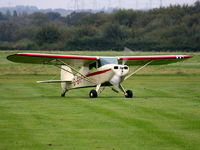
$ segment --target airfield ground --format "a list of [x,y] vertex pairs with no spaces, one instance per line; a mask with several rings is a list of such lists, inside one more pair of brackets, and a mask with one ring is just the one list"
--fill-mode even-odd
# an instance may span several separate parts
[[[91,88],[70,91],[64,99],[60,97],[60,84],[38,84],[34,81],[40,80],[59,79],[59,70],[52,66],[45,65],[19,64],[10,62],[6,60],[6,56],[18,52],[16,51],[4,51],[0,53],[0,150],[42,150],[46,149],[65,150],[128,150],[199,150],[200,148],[200,53],[185,53],[183,54],[193,55],[193,58],[179,63],[164,66],[148,67],[137,74],[124,83],[125,88],[134,90],[135,98],[131,99],[126,99],[121,95],[115,93],[108,88],[96,99],[92,99],[88,98],[88,94]],[[123,55],[123,53],[117,52],[49,52],[44,53],[80,54],[95,55]],[[132,55],[174,54],[178,53],[148,53],[136,52]]]

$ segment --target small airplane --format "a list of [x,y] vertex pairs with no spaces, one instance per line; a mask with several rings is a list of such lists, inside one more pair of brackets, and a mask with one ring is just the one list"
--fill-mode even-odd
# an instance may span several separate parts
[[[37,81],[37,83],[61,83],[62,92],[60,96],[64,97],[67,91],[74,89],[80,88],[91,87],[97,87],[90,91],[89,94],[90,98],[96,98],[102,92],[99,87],[103,87],[107,86],[111,87],[114,92],[118,93],[121,91],[126,98],[132,98],[134,93],[130,90],[125,90],[121,83],[129,78],[137,72],[145,67],[149,65],[160,65],[178,62],[192,57],[188,55],[173,55],[151,56],[116,56],[112,57],[96,56],[89,56],[67,55],[50,54],[34,53],[16,53],[7,57],[7,59],[14,62],[23,63],[42,64],[46,64],[53,65],[61,69],[61,80],[55,80]],[[141,66],[133,72],[129,73],[129,69],[128,65]],[[74,67],[80,67],[80,70],[79,70]]]

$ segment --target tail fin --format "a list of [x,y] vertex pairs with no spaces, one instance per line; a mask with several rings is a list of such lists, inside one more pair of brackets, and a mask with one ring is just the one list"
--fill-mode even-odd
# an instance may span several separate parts
[[[71,68],[67,67],[69,66],[63,65],[60,67],[62,68],[61,71],[61,81],[72,81],[74,77],[74,74],[73,76]],[[67,88],[67,83],[70,83],[68,82],[61,82],[61,87],[64,92]]]

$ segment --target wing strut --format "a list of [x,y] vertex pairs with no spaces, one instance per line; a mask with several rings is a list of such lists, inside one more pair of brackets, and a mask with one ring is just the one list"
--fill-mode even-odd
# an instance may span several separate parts
[[124,80],[126,80],[133,75],[148,65],[154,61],[152,60],[149,61],[141,67],[140,67],[136,70],[124,78]]
[[[58,59],[55,59],[58,61],[62,63],[70,68],[75,72],[80,75],[81,79],[83,79],[91,83],[96,85],[97,83],[92,81],[86,76],[75,69],[71,66],[62,61]],[[71,72],[59,66],[55,65],[57,67],[65,71],[74,75],[76,75]]]

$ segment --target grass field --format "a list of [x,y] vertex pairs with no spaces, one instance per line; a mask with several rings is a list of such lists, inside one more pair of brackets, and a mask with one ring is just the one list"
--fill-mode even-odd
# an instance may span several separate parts
[[[59,97],[60,93],[60,84],[38,84],[34,81],[41,80],[47,80],[55,77],[59,78],[59,70],[51,66],[12,63],[6,60],[6,56],[16,52],[8,51],[0,52],[0,150],[42,150],[46,149],[63,150],[151,150],[200,150],[200,53],[186,53],[194,56],[192,59],[179,63],[164,66],[148,67],[124,83],[125,88],[134,90],[135,98],[131,99],[126,99],[121,95],[115,93],[108,88],[96,99],[89,99],[88,94],[91,89],[82,89],[70,91],[65,98]],[[47,53],[81,54],[94,55],[111,55],[111,52],[46,52]],[[169,54],[178,54],[176,53],[147,53],[135,52],[134,55]],[[119,52],[112,52],[115,55],[123,55]]]

